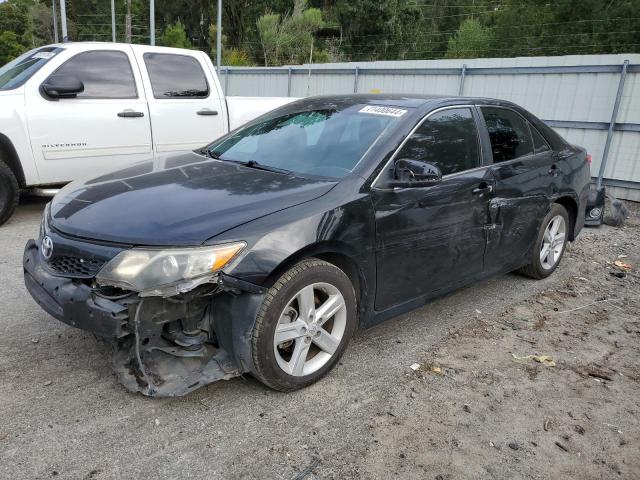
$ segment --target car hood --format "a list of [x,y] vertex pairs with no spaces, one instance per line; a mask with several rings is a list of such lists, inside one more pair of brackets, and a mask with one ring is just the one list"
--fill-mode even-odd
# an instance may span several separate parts
[[198,245],[229,229],[271,213],[315,199],[331,190],[336,182],[319,179],[312,179],[255,169],[232,163],[208,159],[195,152],[163,159],[159,162],[146,162],[93,179],[73,182],[62,189],[52,200],[49,224],[61,233],[88,239],[138,245]]

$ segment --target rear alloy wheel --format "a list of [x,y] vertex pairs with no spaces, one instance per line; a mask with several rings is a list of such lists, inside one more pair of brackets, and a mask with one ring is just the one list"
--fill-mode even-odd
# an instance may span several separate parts
[[304,387],[318,380],[334,366],[344,351],[356,327],[356,302],[353,286],[344,272],[332,264],[316,259],[311,259],[300,262],[283,275],[269,291],[258,314],[252,337],[252,354],[257,377],[268,386],[277,390],[289,391]]
[[540,261],[543,269],[549,270],[555,267],[559,260],[564,248],[566,237],[566,223],[564,219],[561,215],[556,215],[551,219],[546,228],[543,235],[543,240],[540,249]]
[[556,269],[559,264],[565,249],[568,238],[568,230],[569,222],[567,210],[562,205],[556,204],[552,204],[550,210],[543,221],[537,240],[532,253],[532,260],[530,264],[522,268],[520,272],[532,278],[539,279],[547,277]]

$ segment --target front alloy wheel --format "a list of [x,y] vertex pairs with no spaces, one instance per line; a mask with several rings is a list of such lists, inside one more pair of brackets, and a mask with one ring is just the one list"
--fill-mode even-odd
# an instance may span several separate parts
[[269,290],[257,315],[252,337],[253,374],[266,385],[279,391],[292,391],[317,381],[335,365],[344,351],[357,325],[356,298],[352,283],[344,272],[333,264],[318,259],[312,258],[300,262],[283,274]]
[[347,323],[346,305],[343,297],[338,288],[328,283],[314,283],[303,288],[295,294],[281,314],[274,336],[274,352],[279,366],[287,373],[294,376],[304,376],[315,372],[327,363],[335,353],[343,338]]

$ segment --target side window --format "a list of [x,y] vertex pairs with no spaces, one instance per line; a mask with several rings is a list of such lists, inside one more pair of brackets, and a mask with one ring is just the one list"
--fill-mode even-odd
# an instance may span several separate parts
[[481,109],[488,131],[492,148],[493,160],[495,163],[502,162],[533,154],[534,151],[527,123],[519,114],[512,110],[502,108],[482,107]]
[[440,111],[430,116],[422,123],[402,148],[395,159],[409,159],[422,161],[436,165],[441,170],[443,175],[451,174],[478,167],[480,163],[480,154],[476,124],[470,109],[466,108],[456,108]]
[[57,75],[71,75],[79,79],[84,85],[84,91],[76,96],[78,98],[101,98],[105,99],[122,98],[137,98],[137,91],[132,69],[127,55],[123,52],[115,51],[90,51],[76,55],[67,61],[54,72]]
[[537,153],[541,153],[550,150],[550,148],[546,141],[542,135],[533,125],[529,124],[529,125],[533,140],[534,151],[537,155]]
[[169,54],[145,53],[143,58],[150,77],[153,92],[155,99],[180,98],[204,98],[209,96],[209,89],[204,72],[200,64],[196,58],[185,55]]

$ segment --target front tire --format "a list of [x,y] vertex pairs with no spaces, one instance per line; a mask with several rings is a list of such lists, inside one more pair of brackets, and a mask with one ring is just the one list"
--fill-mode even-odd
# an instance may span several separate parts
[[0,157],[0,225],[4,224],[13,214],[19,202],[19,185],[14,173]]
[[252,335],[252,357],[255,370],[254,375],[263,383],[274,390],[291,391],[302,388],[317,381],[334,367],[344,352],[357,326],[356,297],[352,283],[343,271],[334,265],[318,259],[311,258],[302,261],[283,274],[268,292],[258,313]]
[[527,265],[519,270],[519,272],[529,277],[536,279],[542,279],[547,277],[553,273],[558,266],[564,253],[568,238],[570,222],[567,210],[560,204],[554,203],[543,220],[538,237],[531,254],[531,262]]

